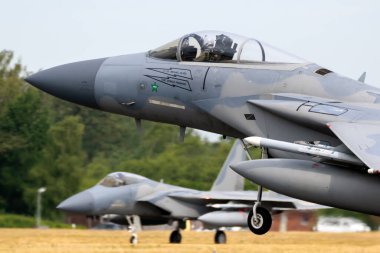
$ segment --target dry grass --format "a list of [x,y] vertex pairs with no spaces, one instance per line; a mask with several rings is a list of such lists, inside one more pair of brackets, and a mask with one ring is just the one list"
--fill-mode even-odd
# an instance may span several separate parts
[[330,252],[338,253],[363,252],[380,252],[380,233],[376,232],[368,233],[352,233],[338,234],[303,232],[280,233],[272,232],[264,236],[255,236],[248,232],[227,232],[228,244],[224,245],[213,245],[213,232],[183,232],[183,244],[175,245],[167,243],[170,231],[144,231],[139,234],[139,243],[136,247],[129,244],[129,233],[125,231],[105,231],[50,229],[46,230],[26,229],[0,229],[0,252],[9,253],[13,252],[48,253],[52,252],[57,253],[67,252],[72,253],[83,253],[100,252],[104,253],[123,252],[149,253],[153,252],[168,253],[172,252],[181,253],[194,252],[198,253],[227,252],[258,252],[262,253],[277,252],[323,253]]

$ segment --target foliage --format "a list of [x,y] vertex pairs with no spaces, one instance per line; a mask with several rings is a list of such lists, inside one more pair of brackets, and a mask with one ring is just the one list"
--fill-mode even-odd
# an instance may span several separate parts
[[[33,217],[21,215],[9,214],[0,214],[0,228],[31,228],[35,227],[35,218]],[[72,226],[71,225],[60,222],[48,220],[42,220],[41,222],[42,226],[46,226],[50,228],[69,228]]]
[[35,219],[32,217],[19,215],[11,214],[2,214],[4,215],[0,215],[0,227],[3,228],[17,228],[15,227],[22,228],[30,228],[35,227]]
[[[30,209],[29,205],[21,200],[30,180],[28,176],[28,173],[32,165],[36,163],[40,158],[42,148],[46,143],[46,133],[49,127],[48,118],[48,112],[43,104],[42,94],[34,89],[29,89],[18,76],[21,68],[18,63],[12,68],[9,66],[0,66],[1,81],[0,92],[2,99],[1,104],[0,125],[0,164],[1,168],[0,173],[0,209],[7,211],[12,211],[18,213],[28,212]],[[8,52],[0,53],[0,63],[8,64],[11,60],[12,54]]]
[[189,187],[202,190],[210,190],[211,184],[216,177],[219,167],[216,165],[222,165],[231,145],[229,141],[219,143],[217,145],[203,141],[197,136],[189,134],[183,143],[172,143],[168,144],[164,152],[141,159],[136,158],[122,161],[118,167],[137,174],[141,174],[149,178],[156,180],[163,179],[166,183],[173,184],[177,184],[185,187]]

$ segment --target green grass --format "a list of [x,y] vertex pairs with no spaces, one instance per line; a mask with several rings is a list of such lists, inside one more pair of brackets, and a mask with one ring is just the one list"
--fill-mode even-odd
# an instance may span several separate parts
[[[0,228],[31,228],[35,227],[35,218],[33,217],[20,215],[12,214],[0,214]],[[42,220],[41,222],[41,226],[46,226],[52,228],[68,228],[72,227],[69,224],[65,224],[61,222],[46,220]]]

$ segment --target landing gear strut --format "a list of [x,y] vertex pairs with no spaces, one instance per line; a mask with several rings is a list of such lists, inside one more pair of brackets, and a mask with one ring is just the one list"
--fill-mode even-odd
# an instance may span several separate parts
[[214,240],[215,244],[225,244],[227,240],[227,237],[224,231],[218,230],[217,229]]
[[174,243],[178,244],[181,243],[182,239],[182,236],[180,232],[180,229],[184,229],[186,226],[185,222],[182,220],[176,220],[178,221],[174,221],[173,226],[174,224],[175,230],[170,234],[169,241],[170,243]]
[[131,233],[132,233],[129,241],[130,241],[131,244],[136,245],[138,244],[138,237],[137,232],[140,231],[141,231],[141,224],[140,217],[136,215],[132,215],[134,216],[126,216],[126,219],[130,228]]
[[[258,187],[257,200],[254,205],[252,209],[249,213],[247,221],[249,229],[255,234],[260,235],[262,235],[266,233],[270,230],[272,223],[272,218],[270,212],[266,209],[262,207],[260,207],[261,203],[263,187],[260,184]],[[251,161],[252,159],[248,151],[248,147],[244,141],[242,140],[246,153],[247,156]],[[262,159],[267,159],[268,157],[267,149],[263,148],[262,151]]]

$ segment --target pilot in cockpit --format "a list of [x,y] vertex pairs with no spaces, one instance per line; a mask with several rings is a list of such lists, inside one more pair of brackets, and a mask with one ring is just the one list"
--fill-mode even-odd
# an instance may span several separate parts
[[114,172],[109,174],[98,183],[100,185],[107,187],[117,187],[137,183],[141,181],[147,179],[143,177],[142,176],[131,173],[123,172]]
[[233,46],[233,40],[229,37],[223,34],[219,35],[216,35],[216,39],[214,48],[214,52],[218,52],[219,57],[220,57],[219,61],[228,60],[232,60],[234,55],[237,52],[236,47],[237,49],[237,45],[235,42]]
[[201,36],[195,34],[191,34],[183,39],[182,41],[181,48],[181,59],[184,61],[199,61],[198,57],[199,57],[201,53],[201,49],[203,44],[203,40]]
[[229,37],[223,34],[217,35],[213,38],[209,37],[206,34],[203,38],[196,34],[191,34],[182,39],[181,50],[181,57],[182,61],[212,62],[228,61],[233,59],[234,54],[237,52],[237,43],[233,43],[233,40]]

